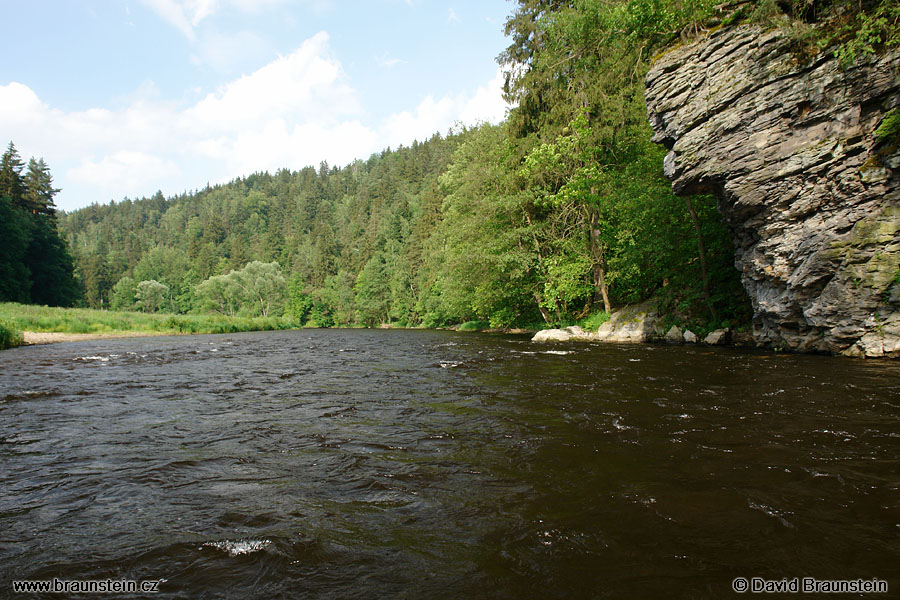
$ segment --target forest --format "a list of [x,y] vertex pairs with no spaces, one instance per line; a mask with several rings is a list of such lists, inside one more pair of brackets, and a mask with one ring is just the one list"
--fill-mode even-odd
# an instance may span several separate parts
[[[615,307],[653,298],[670,320],[702,330],[748,323],[751,308],[735,271],[730,237],[711,196],[675,197],[661,170],[666,149],[651,142],[643,94],[643,78],[656,53],[707,28],[747,19],[787,19],[802,44],[833,47],[847,58],[897,40],[897,2],[813,2],[736,2],[725,15],[714,1],[638,0],[519,0],[505,26],[510,45],[497,59],[506,72],[505,96],[513,107],[502,124],[458,125],[449,131],[339,167],[326,164],[252,174],[168,198],[159,192],[148,197],[95,204],[70,213],[55,212],[52,200],[55,193],[47,164],[31,159],[26,171],[11,142],[3,160],[0,184],[0,234],[4,240],[0,265],[0,300],[147,312],[214,313],[235,317],[284,316],[306,326],[355,326],[444,327],[475,323],[486,328],[541,327],[603,316]],[[833,24],[828,30],[813,25],[828,16]]]

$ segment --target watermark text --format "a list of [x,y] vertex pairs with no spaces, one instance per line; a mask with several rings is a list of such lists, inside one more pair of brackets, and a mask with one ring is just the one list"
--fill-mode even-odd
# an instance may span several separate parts
[[807,593],[826,594],[833,593],[837,594],[854,593],[888,593],[888,581],[876,579],[862,579],[840,580],[818,579],[811,577],[774,579],[736,577],[732,582],[732,587],[735,592],[742,593]]
[[136,581],[132,580],[118,579],[90,580],[64,580],[57,578],[47,580],[29,580],[13,581],[13,592],[18,593],[58,593],[79,594],[154,593],[159,591],[159,585],[166,579]]

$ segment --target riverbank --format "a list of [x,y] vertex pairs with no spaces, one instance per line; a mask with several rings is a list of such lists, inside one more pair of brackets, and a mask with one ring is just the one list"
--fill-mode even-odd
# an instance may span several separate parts
[[545,329],[534,334],[532,342],[556,342],[575,341],[621,343],[651,343],[660,342],[672,344],[694,344],[748,346],[759,347],[748,330],[727,327],[706,331],[698,328],[696,332],[673,323],[659,312],[656,301],[651,300],[619,308],[611,313],[608,319],[595,329],[577,326],[555,329]]
[[[2,303],[0,307],[0,323],[5,323],[10,330],[8,347],[103,339],[173,335],[230,333],[294,329],[303,328],[300,324],[285,318],[238,318],[219,315],[188,315],[128,312],[52,307]],[[625,342],[683,341],[689,343],[696,341],[698,336],[687,330],[678,330],[679,340],[674,340],[672,330],[661,329],[665,320],[660,315],[653,300],[615,310],[612,315],[600,312],[589,315],[568,328],[540,330],[538,326],[522,328],[491,328],[487,322],[473,320],[451,328],[456,331],[534,335],[536,341],[561,341],[571,340]],[[716,337],[715,344],[740,344],[742,334],[730,331]],[[697,331],[705,341],[707,332]],[[383,323],[380,328],[398,328]],[[746,342],[753,341],[747,336]]]
[[109,338],[156,336],[165,335],[234,333],[248,331],[282,330],[298,328],[299,324],[290,319],[275,317],[228,317],[223,315],[147,313],[39,306],[14,303],[0,303],[0,324],[8,334],[3,337],[8,343],[0,344],[0,348],[27,345]]

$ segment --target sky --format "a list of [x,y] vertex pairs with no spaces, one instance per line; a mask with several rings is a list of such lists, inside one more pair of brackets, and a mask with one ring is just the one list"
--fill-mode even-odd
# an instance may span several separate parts
[[501,96],[502,75],[495,58],[509,44],[502,27],[514,4],[503,0],[430,1],[407,0],[0,0],[4,26],[4,59],[0,65],[0,144],[14,143],[22,159],[45,158],[59,189],[55,204],[64,211],[162,192],[166,197],[262,171],[295,170],[325,161],[339,167],[382,150],[447,133],[455,124],[499,123],[508,108]]

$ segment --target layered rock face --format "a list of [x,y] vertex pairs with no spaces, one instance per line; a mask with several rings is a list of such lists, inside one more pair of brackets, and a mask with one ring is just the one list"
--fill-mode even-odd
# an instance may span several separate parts
[[663,166],[677,194],[713,193],[719,198],[719,208],[732,232],[736,250],[736,264],[754,308],[754,336],[757,342],[799,350],[870,356],[900,356],[900,150],[896,141],[877,142],[874,133],[889,110],[900,105],[900,51],[874,56],[844,70],[829,53],[803,65],[792,52],[792,42],[785,34],[748,25],[716,31],[703,40],[670,51],[656,61],[646,80],[649,118],[657,141],[670,149]]

